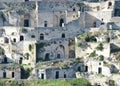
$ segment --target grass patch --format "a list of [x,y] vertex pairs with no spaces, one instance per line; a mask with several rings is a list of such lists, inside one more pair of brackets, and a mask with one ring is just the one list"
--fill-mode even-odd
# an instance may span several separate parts
[[87,82],[89,81],[83,78],[81,78],[79,79],[65,80],[0,80],[0,86],[91,86],[89,82]]

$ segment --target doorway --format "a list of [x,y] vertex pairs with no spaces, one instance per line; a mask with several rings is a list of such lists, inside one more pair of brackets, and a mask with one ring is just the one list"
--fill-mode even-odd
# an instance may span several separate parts
[[64,22],[64,21],[61,17],[59,26],[62,27],[62,25]]
[[6,78],[6,72],[4,70],[3,74],[3,78]]
[[101,74],[102,72],[102,68],[100,66],[98,69],[98,74]]
[[88,66],[85,66],[85,72],[88,72]]
[[7,57],[5,55],[4,59],[4,63],[7,63]]
[[30,20],[26,19],[24,21],[24,27],[29,27],[29,21]]
[[20,41],[23,41],[24,40],[24,36],[20,36]]
[[50,60],[50,54],[48,53],[46,53],[45,58],[46,61]]
[[61,57],[61,55],[59,54],[57,54],[57,58],[60,59]]
[[44,74],[42,72],[41,76],[41,79],[44,79]]
[[21,57],[20,56],[19,63],[19,64],[23,64],[22,63],[23,58]]
[[59,71],[56,71],[56,73],[55,78],[58,79],[59,77]]

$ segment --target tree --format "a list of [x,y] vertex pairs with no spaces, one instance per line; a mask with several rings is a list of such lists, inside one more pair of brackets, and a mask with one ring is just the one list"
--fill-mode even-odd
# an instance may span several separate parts
[[95,57],[96,55],[96,51],[92,51],[94,52],[90,53],[89,57]]
[[20,32],[23,33],[27,33],[27,29],[22,28],[21,30],[20,28]]
[[0,55],[3,55],[4,53],[4,49],[0,47]]
[[29,53],[27,53],[25,54],[27,61],[29,58]]
[[103,61],[104,60],[104,56],[102,55],[100,55],[99,58],[100,61]]
[[109,80],[109,86],[116,86],[115,83],[115,81],[113,80]]
[[98,50],[102,51],[103,49],[103,44],[101,43],[95,48]]

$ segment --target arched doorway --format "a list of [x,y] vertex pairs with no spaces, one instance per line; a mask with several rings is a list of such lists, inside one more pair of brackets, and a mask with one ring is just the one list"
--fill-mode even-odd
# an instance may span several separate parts
[[57,54],[57,58],[60,59],[61,57],[61,55],[59,54]]
[[62,27],[63,22],[64,24],[64,18],[63,20],[61,17],[59,26]]
[[65,56],[65,47],[63,45],[59,45],[56,49],[56,55],[55,55],[57,59],[64,58]]
[[76,11],[75,7],[74,9],[73,7],[73,11]]
[[46,61],[50,60],[50,54],[48,53],[46,53],[45,58]]
[[44,34],[40,34],[40,40],[44,40]]

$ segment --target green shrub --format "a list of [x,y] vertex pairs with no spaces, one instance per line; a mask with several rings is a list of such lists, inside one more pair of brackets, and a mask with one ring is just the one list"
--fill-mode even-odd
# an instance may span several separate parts
[[96,55],[96,51],[92,51],[94,52],[90,53],[89,57],[95,57]]
[[109,86],[116,86],[115,83],[115,81],[113,80],[109,80]]
[[4,48],[3,50],[0,46],[0,55],[3,55],[4,53]]
[[102,55],[100,55],[99,58],[100,61],[103,61],[104,60],[104,56]]
[[32,46],[33,45],[29,44],[29,51],[32,51]]
[[25,53],[26,59],[28,60],[30,55],[28,54],[30,53]]
[[98,50],[102,51],[103,49],[103,44],[101,43],[95,48]]
[[27,33],[27,29],[22,28],[21,30],[20,28],[20,33]]
[[71,84],[71,86],[91,86],[91,85],[88,81],[88,80],[84,78],[80,78],[78,79],[74,79],[69,81]]
[[83,78],[79,78],[79,79],[63,80],[0,80],[0,86],[91,86],[91,85],[88,80]]

